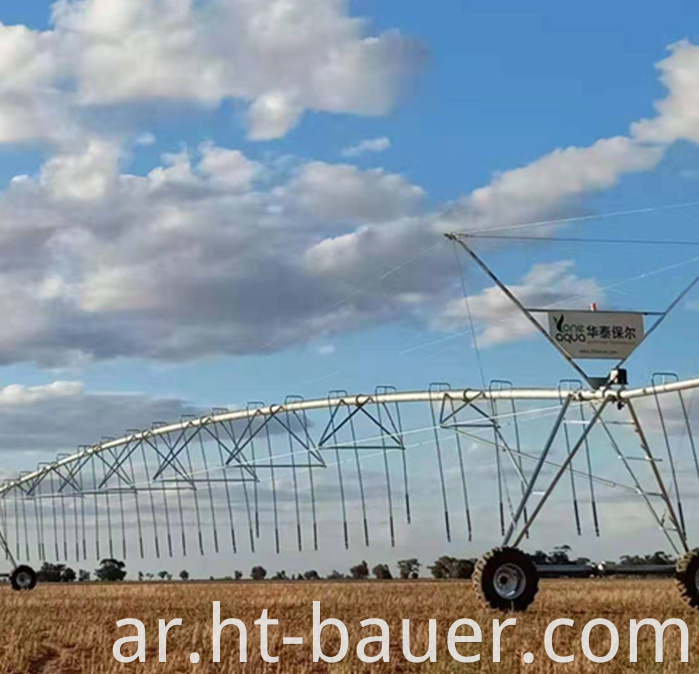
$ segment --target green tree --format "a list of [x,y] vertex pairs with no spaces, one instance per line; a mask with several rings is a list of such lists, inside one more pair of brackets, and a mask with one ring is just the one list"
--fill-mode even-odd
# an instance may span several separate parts
[[116,559],[105,559],[100,562],[100,567],[95,571],[95,575],[99,581],[106,582],[116,582],[123,581],[127,574],[124,562]]
[[267,575],[267,571],[264,567],[260,566],[254,566],[251,572],[251,576],[252,580],[257,581],[261,581],[265,579]]
[[44,583],[54,583],[73,582],[76,580],[77,576],[76,572],[71,568],[63,564],[55,564],[44,562],[37,575],[38,580]]
[[569,554],[572,550],[571,546],[565,545],[556,547],[550,554],[549,559],[551,564],[562,565],[571,564]]
[[373,574],[377,580],[392,580],[392,575],[389,566],[385,564],[377,564],[372,570]]
[[418,579],[421,565],[417,558],[409,558],[411,559],[401,560],[397,562],[399,573],[399,577],[404,580],[411,579]]
[[62,582],[62,578],[66,568],[66,566],[62,564],[53,564],[45,561],[37,574],[37,579],[43,583],[55,583]]
[[435,560],[434,564],[428,567],[432,575],[436,579],[442,579],[449,578],[450,574],[449,565],[447,560],[451,559],[444,556],[436,560]]
[[434,578],[441,579],[471,579],[475,568],[474,560],[463,559],[447,556],[441,556],[433,565],[428,567]]
[[662,551],[658,551],[652,554],[642,555],[625,555],[620,558],[620,563],[625,566],[656,565],[667,566],[676,565],[676,560],[666,553]]
[[668,566],[676,564],[676,560],[669,555],[665,552],[661,551],[658,551],[650,555],[647,556],[647,563],[653,565],[666,565]]
[[530,556],[533,562],[537,565],[545,565],[550,563],[548,554],[538,549],[535,553]]
[[186,570],[182,570],[179,575],[180,579],[183,581],[188,581],[190,577],[190,573]]
[[350,568],[350,573],[352,578],[356,580],[366,580],[369,576],[369,568],[367,562],[363,561],[362,563],[357,565]]
[[452,572],[451,577],[457,579],[471,579],[475,569],[475,565],[473,561],[468,559],[456,559],[452,567]]

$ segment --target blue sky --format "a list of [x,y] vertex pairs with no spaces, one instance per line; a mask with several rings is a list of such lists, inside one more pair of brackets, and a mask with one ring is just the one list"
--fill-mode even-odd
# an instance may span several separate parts
[[[624,133],[631,121],[652,115],[652,103],[664,95],[654,67],[670,44],[684,38],[692,39],[691,8],[681,2],[668,3],[660,16],[649,5],[634,8],[634,30],[630,29],[627,9],[597,2],[576,8],[551,2],[526,11],[515,3],[443,3],[438,13],[419,5],[352,2],[351,14],[368,17],[372,31],[394,29],[421,40],[428,54],[424,66],[390,113],[377,117],[310,113],[292,133],[273,142],[258,143],[247,141],[235,101],[209,113],[196,110],[175,111],[155,105],[135,121],[138,128],[155,134],[159,142],[136,152],[127,169],[144,173],[159,163],[160,154],[210,139],[221,146],[238,148],[253,158],[290,154],[300,158],[339,162],[339,150],[367,138],[389,136],[393,147],[383,155],[359,158],[360,167],[381,167],[425,188],[428,202],[437,206],[488,183],[493,173],[524,165],[558,147],[589,144],[600,138]],[[469,376],[462,364],[472,359],[463,342],[425,357],[401,358],[394,366],[386,361],[398,339],[408,344],[432,341],[412,328],[390,326],[330,340],[339,349],[335,357],[320,357],[303,347],[260,358],[211,358],[178,366],[155,364],[135,358],[129,362],[101,362],[69,372],[93,387],[173,395],[213,404],[222,401],[235,402],[244,397],[271,399],[286,392],[285,381],[306,395],[323,394],[325,377],[352,361],[350,384],[371,388],[377,359],[385,368],[384,381],[399,381],[414,387],[456,368],[460,378]],[[619,186],[589,200],[590,207],[603,212],[691,200],[697,183],[681,174],[692,171],[697,159],[694,147],[676,146],[655,172],[623,180]],[[0,174],[6,179],[18,174],[35,172],[51,150],[38,144],[7,147],[0,160]],[[51,2],[9,3],[1,16],[5,24],[23,23],[32,28],[47,28]],[[24,365],[8,368],[7,381],[37,383],[47,380],[46,370]],[[650,232],[668,215],[624,219],[621,225]],[[677,233],[689,231],[693,213],[671,213]],[[518,362],[498,352],[497,362]],[[516,256],[526,266],[536,256]],[[349,380],[331,378],[328,383],[334,386]]]
[[[384,3],[294,0],[287,6],[315,19],[296,42],[296,19],[272,13],[273,1],[252,9],[240,0],[212,0],[193,9],[186,0],[167,0],[169,12],[159,12],[157,0],[63,0],[52,23],[50,1],[6,2],[0,12],[0,52],[8,65],[0,70],[0,227],[10,263],[0,273],[0,306],[8,329],[0,344],[3,384],[40,388],[57,380],[82,382],[78,406],[89,396],[133,394],[206,408],[282,399],[290,393],[322,398],[330,388],[370,391],[379,384],[419,390],[438,380],[473,388],[481,381],[467,324],[456,261],[443,232],[593,214],[604,217],[544,232],[574,236],[694,240],[699,205],[611,217],[604,214],[699,201],[699,130],[692,93],[699,84],[699,9],[685,1],[627,6],[618,3],[496,2]],[[481,249],[497,270],[530,301],[560,302],[581,288],[577,306],[596,300],[605,308],[661,310],[699,272],[699,248],[517,243]],[[523,385],[552,386],[570,370],[531,333],[511,341],[494,337],[493,325],[518,325],[506,306],[494,300],[486,278],[466,265],[486,378],[509,378]],[[648,343],[630,363],[632,383],[645,383],[656,369],[696,374],[697,293],[677,309],[661,338]],[[255,41],[233,32],[236,20],[269,26]],[[382,151],[343,152],[380,138]],[[189,48],[171,39],[177,29],[187,35]],[[672,270],[640,280],[634,277],[681,264]],[[337,45],[336,63],[328,76],[327,65]],[[366,17],[365,26],[352,25],[350,17]],[[87,439],[76,423],[76,443]]]

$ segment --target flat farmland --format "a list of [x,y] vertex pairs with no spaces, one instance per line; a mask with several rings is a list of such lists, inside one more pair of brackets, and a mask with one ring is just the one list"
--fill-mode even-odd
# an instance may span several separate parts
[[[0,589],[0,618],[3,636],[0,645],[0,672],[15,673],[188,672],[337,672],[342,673],[373,672],[558,672],[695,672],[694,666],[680,663],[680,630],[669,627],[665,641],[665,664],[656,664],[654,632],[647,627],[639,637],[638,664],[629,663],[629,623],[631,619],[684,619],[690,630],[690,663],[699,662],[699,615],[683,605],[669,580],[606,580],[544,581],[537,602],[528,613],[513,615],[496,614],[479,607],[469,582],[325,582],[151,583],[44,585],[29,593],[16,593],[7,588]],[[321,601],[321,619],[340,618],[349,630],[349,653],[341,663],[312,662],[313,601]],[[599,665],[584,658],[580,639],[586,622],[602,617],[616,624],[620,634],[619,654],[611,663]],[[115,640],[137,633],[134,627],[117,628],[116,620],[136,618],[146,625],[146,663],[119,664],[112,655]],[[390,629],[390,663],[365,664],[357,658],[357,642],[380,633],[377,627],[360,627],[360,621],[371,618],[386,620]],[[459,643],[457,649],[463,656],[481,654],[481,661],[470,665],[457,662],[448,654],[447,635],[452,622],[469,617],[483,628],[483,643]],[[221,637],[221,663],[212,663],[212,602],[221,601],[221,619],[236,618],[245,622],[248,632],[248,663],[241,665],[237,627],[225,627]],[[428,619],[437,620],[437,662],[411,663],[404,658],[401,625],[405,618],[411,619],[411,650],[415,656],[424,655],[428,646]],[[554,645],[559,655],[576,655],[575,665],[556,664],[547,658],[543,645],[547,624],[561,617],[575,620],[575,626],[557,629]],[[279,626],[270,627],[269,652],[280,657],[279,664],[266,664],[260,657],[259,628],[253,624],[267,608],[270,618],[279,620]],[[492,663],[492,620],[516,616],[518,624],[502,633],[502,663]],[[173,627],[168,634],[167,664],[158,662],[158,619],[169,621],[182,618],[182,627]],[[591,649],[597,655],[607,654],[611,638],[605,627],[592,630]],[[340,641],[336,628],[323,631],[322,645],[328,656],[337,653]],[[282,645],[282,636],[304,638],[304,645]],[[525,664],[522,657],[529,651],[535,656],[533,664]],[[201,662],[192,665],[189,654],[199,652]],[[134,652],[134,644],[123,647],[124,656]],[[368,646],[367,655],[378,652],[376,646]],[[459,635],[474,634],[465,627]]]

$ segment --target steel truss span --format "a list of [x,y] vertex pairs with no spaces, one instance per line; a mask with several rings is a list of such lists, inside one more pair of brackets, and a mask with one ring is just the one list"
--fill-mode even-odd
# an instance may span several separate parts
[[699,379],[680,381],[675,375],[661,374],[645,388],[587,390],[578,380],[564,380],[552,389],[516,389],[507,381],[494,381],[486,390],[458,389],[439,383],[424,391],[404,392],[382,386],[371,395],[351,395],[339,390],[318,401],[289,397],[280,405],[251,404],[237,411],[218,409],[205,416],[164,423],[89,445],[3,483],[0,489],[0,545],[13,568],[21,562],[75,562],[106,558],[154,558],[265,550],[318,550],[322,545],[365,546],[378,542],[396,546],[411,523],[427,522],[431,532],[441,528],[447,540],[468,544],[480,535],[490,540],[497,531],[505,546],[518,546],[525,540],[547,504],[556,504],[557,516],[570,515],[568,533],[601,535],[604,530],[603,513],[624,498],[646,507],[650,520],[679,554],[690,550],[686,503],[699,492],[699,461],[694,439],[690,397]]

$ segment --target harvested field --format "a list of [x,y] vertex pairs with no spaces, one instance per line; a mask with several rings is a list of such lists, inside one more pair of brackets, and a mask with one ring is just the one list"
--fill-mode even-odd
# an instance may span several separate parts
[[[640,636],[638,665],[629,664],[629,620],[649,618],[685,620],[690,630],[690,662],[699,662],[699,616],[682,605],[670,580],[578,580],[574,581],[546,581],[532,611],[517,615],[517,626],[503,632],[501,664],[492,663],[492,619],[514,616],[496,615],[479,607],[468,583],[451,582],[281,583],[204,583],[41,586],[31,593],[15,593],[8,589],[0,590],[3,641],[0,653],[0,671],[9,673],[30,672],[92,673],[111,672],[286,672],[394,672],[420,671],[441,672],[552,672],[566,670],[577,672],[686,672],[689,666],[681,664],[679,629],[669,628],[665,638],[665,664],[656,664],[653,630],[647,629]],[[323,619],[331,617],[341,619],[349,629],[349,654],[341,664],[312,663],[312,601],[321,601]],[[613,661],[602,666],[584,659],[579,641],[585,623],[598,617],[610,620],[620,629],[620,651]],[[356,656],[358,640],[379,633],[376,627],[360,628],[360,619],[381,618],[390,625],[391,663],[363,664]],[[116,620],[135,617],[145,624],[147,636],[147,663],[119,664],[112,656],[115,639],[136,634],[133,627],[116,628]],[[460,617],[474,619],[483,629],[483,644],[460,643],[457,650],[463,655],[482,654],[481,663],[461,664],[451,658],[446,645],[449,626]],[[228,626],[221,635],[221,664],[212,663],[212,604],[221,601],[221,617],[242,619],[248,627],[248,664],[240,665],[237,628]],[[437,663],[408,663],[402,655],[401,619],[412,619],[412,653],[422,655],[427,651],[428,619],[437,619]],[[575,665],[554,664],[546,657],[543,644],[547,624],[560,617],[575,620],[575,627],[559,629],[553,644],[560,655],[576,655]],[[270,628],[270,654],[280,656],[280,664],[265,664],[260,657],[258,628],[253,624],[265,607],[281,626]],[[168,664],[158,663],[158,619],[170,620],[182,618],[183,627],[173,627],[168,636]],[[591,648],[599,656],[609,650],[609,632],[599,627],[592,632]],[[323,633],[324,651],[330,655],[336,653],[340,641],[334,628]],[[282,635],[304,638],[304,646],[281,645]],[[532,665],[523,663],[523,655],[529,651],[536,657]],[[190,664],[191,652],[201,653],[201,663]],[[132,652],[130,643],[122,651],[126,655]]]

